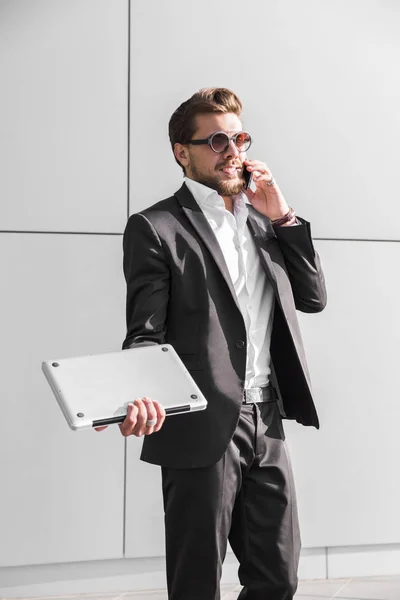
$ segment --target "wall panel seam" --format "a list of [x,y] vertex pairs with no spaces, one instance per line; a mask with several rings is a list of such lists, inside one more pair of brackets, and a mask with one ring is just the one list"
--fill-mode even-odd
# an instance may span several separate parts
[[[130,213],[130,104],[131,64],[130,60],[131,48],[131,0],[127,0],[127,16],[128,20],[127,39],[127,117],[127,219],[129,219]],[[123,557],[126,558],[126,515],[127,493],[127,440],[125,437],[124,444],[124,473],[123,496]]]
[[87,235],[110,236],[122,236],[124,232],[98,232],[76,231],[44,231],[22,230],[0,230],[0,232],[5,234],[9,233],[16,234],[40,234],[63,235]]
[[131,51],[131,0],[128,0],[128,40],[127,49],[128,53],[127,62],[127,220],[130,215],[130,118],[131,82],[131,72],[130,74],[131,59],[130,55]]
[[325,547],[325,575],[326,579],[329,579],[329,566],[328,551],[328,547]]
[[363,238],[343,238],[321,237],[314,237],[313,235],[313,240],[316,241],[339,241],[362,242],[370,242],[385,243],[383,242],[390,243],[399,243],[400,241],[399,239],[385,239]]
[[[110,236],[123,236],[124,231],[118,232],[105,232],[83,231],[53,231],[31,230],[0,230],[0,234],[40,234],[63,235],[87,235]],[[381,239],[359,238],[339,238],[317,237],[313,237],[313,241],[333,241],[356,242],[386,243],[400,243],[400,239]],[[129,207],[128,209],[128,219],[129,217]]]

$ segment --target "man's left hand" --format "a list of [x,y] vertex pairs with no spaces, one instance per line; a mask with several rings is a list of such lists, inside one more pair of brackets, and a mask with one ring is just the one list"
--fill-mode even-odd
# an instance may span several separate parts
[[272,221],[280,218],[286,215],[290,210],[286,201],[277,184],[269,185],[273,177],[266,164],[260,161],[246,159],[243,163],[253,175],[253,181],[256,187],[255,193],[250,189],[244,191],[248,199],[257,211],[266,216]]

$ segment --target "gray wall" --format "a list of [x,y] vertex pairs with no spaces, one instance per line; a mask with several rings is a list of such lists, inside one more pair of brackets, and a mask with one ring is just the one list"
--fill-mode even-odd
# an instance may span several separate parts
[[[296,475],[303,534],[302,577],[340,577],[398,572],[400,553],[400,484],[394,464],[400,450],[397,375],[400,319],[397,307],[400,210],[396,195],[399,128],[399,5],[389,1],[252,0],[245,12],[242,3],[205,0],[190,11],[187,0],[131,2],[130,17],[128,0],[1,0],[0,5],[0,165],[0,199],[2,286],[2,411],[0,425],[2,500],[0,530],[7,543],[0,546],[0,595],[16,596],[155,587],[164,583],[162,514],[158,469],[138,462],[139,440],[123,441],[115,427],[102,434],[69,431],[40,371],[41,359],[117,349],[124,335],[124,287],[121,269],[121,236],[127,215],[170,194],[182,183],[169,147],[166,124],[175,107],[201,86],[220,85],[235,89],[244,102],[244,125],[256,139],[250,157],[266,160],[291,205],[310,222],[327,276],[329,305],[321,315],[300,315],[322,427],[320,432],[289,423],[285,424]],[[235,580],[235,560],[228,556],[224,580]],[[131,111],[128,148],[128,107]]]
[[90,0],[60,1],[44,0],[0,2],[0,77],[2,90],[0,100],[0,226],[1,300],[1,386],[0,453],[2,491],[0,565],[7,566],[123,557],[124,442],[115,430],[102,437],[96,434],[77,436],[70,432],[40,370],[43,359],[119,349],[124,333],[124,289],[121,268],[121,234],[127,215],[127,83],[128,45],[127,6],[125,1]]

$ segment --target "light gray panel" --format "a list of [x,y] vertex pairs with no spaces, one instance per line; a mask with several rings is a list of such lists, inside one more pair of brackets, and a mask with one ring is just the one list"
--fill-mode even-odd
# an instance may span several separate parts
[[0,546],[0,566],[77,561],[122,557],[123,547],[124,444],[117,426],[102,433],[87,431],[78,433],[70,430],[41,371],[41,361],[45,359],[118,350],[124,335],[124,288],[121,267],[121,236],[29,234],[0,234],[0,259],[2,308],[0,317],[2,374],[0,385],[1,389],[0,450],[1,496],[0,527],[2,542]]
[[0,182],[0,227],[4,230],[86,231],[121,232],[126,219],[127,189],[127,167],[128,9],[127,0],[3,0],[0,4],[0,160],[2,167]]
[[[327,550],[327,559],[329,574],[332,578],[349,576],[350,577],[368,577],[372,575],[376,576],[377,580],[381,583],[385,575],[393,575],[399,572],[400,558],[400,544],[392,544],[377,546],[338,547]],[[400,579],[398,575],[397,578],[393,577],[393,585],[399,584],[398,592],[395,596],[400,596]],[[379,594],[375,594],[376,597],[383,596],[381,586]],[[346,597],[351,597],[347,592]],[[365,598],[363,593],[361,598]]]
[[317,245],[323,261],[328,290],[328,305],[320,315],[301,315],[301,323],[309,359],[315,396],[320,415],[321,431],[287,422],[286,428],[298,489],[301,520],[303,527],[303,547],[393,544],[400,541],[400,521],[397,514],[400,501],[400,481],[398,475],[397,460],[400,453],[400,439],[398,434],[400,418],[398,375],[399,370],[400,322],[399,303],[400,281],[398,274],[400,243],[320,241]]
[[[121,559],[40,565],[18,567],[0,568],[0,598],[8,600],[12,598],[42,598],[49,597],[60,600],[115,600],[124,596],[123,592],[160,589],[166,587],[165,562],[163,558],[152,558],[131,560]],[[149,600],[148,595],[143,594]]]
[[256,140],[248,156],[267,162],[291,205],[302,215],[312,220],[315,237],[399,239],[400,204],[397,198],[397,189],[400,89],[400,39],[398,35],[400,5],[393,2],[342,0],[327,3],[316,0],[254,0],[248,10],[237,0],[229,3],[212,0],[203,0],[200,11],[189,11],[186,0],[161,3],[156,0],[132,4],[132,95],[131,134],[132,212],[171,194],[181,183],[180,171],[173,159],[167,136],[168,119],[180,103],[202,86],[226,86],[236,91],[244,102],[244,125]]

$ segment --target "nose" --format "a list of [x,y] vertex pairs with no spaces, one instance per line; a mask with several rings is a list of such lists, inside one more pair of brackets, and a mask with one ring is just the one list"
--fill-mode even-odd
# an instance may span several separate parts
[[227,158],[233,157],[231,158],[236,158],[238,157],[240,153],[236,145],[232,139],[231,138],[228,148],[225,150],[224,155]]

